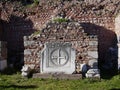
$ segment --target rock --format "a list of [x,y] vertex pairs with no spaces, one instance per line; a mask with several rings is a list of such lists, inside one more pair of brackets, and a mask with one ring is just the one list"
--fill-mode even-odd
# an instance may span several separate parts
[[100,78],[100,70],[98,69],[89,69],[86,74],[86,77],[89,78]]
[[21,75],[24,77],[28,77],[28,76],[30,73],[30,67],[29,67],[26,65],[22,67],[21,71],[22,71]]

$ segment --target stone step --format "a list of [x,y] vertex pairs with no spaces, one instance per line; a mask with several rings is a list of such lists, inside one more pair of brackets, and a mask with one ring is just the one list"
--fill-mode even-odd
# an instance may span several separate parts
[[37,78],[46,79],[71,79],[69,80],[73,79],[72,80],[78,79],[82,79],[82,74],[47,74],[35,73],[34,75],[33,73],[33,78]]

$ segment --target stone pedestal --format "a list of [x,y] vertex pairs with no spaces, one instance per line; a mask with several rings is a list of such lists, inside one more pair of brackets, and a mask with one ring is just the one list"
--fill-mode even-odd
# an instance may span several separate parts
[[50,78],[48,79],[61,79],[59,80],[63,79],[70,80],[75,80],[82,79],[82,75],[80,74],[65,74],[57,73],[51,74],[47,74],[35,73],[34,75],[33,73],[33,78],[37,78],[46,79]]

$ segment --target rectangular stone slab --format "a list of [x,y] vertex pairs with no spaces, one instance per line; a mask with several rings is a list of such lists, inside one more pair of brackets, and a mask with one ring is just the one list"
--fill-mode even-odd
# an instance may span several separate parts
[[37,78],[46,79],[82,79],[82,75],[80,74],[47,74],[35,73],[37,74],[33,74],[33,78]]
[[41,66],[40,70],[41,68],[40,72],[43,73],[57,73],[72,74],[75,70],[75,49],[74,51],[71,47],[71,43],[58,43],[55,42],[51,43],[46,43],[45,47],[42,52],[40,67]]

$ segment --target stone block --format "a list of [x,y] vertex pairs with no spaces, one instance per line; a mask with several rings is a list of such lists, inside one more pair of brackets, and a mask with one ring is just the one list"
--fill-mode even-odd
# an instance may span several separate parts
[[24,55],[31,55],[31,50],[30,49],[26,49],[25,51],[24,49]]
[[5,60],[0,57],[0,69],[1,71],[5,69],[7,66],[7,60]]
[[33,74],[33,78],[37,78],[48,79],[64,79],[69,80],[67,79],[72,80],[78,79],[76,80],[81,79],[82,79],[82,75],[80,74],[67,74],[59,73],[55,73],[51,74],[53,73],[44,74],[36,73],[37,74]]
[[24,41],[24,46],[26,46],[34,44],[34,41]]
[[89,60],[88,64],[91,68],[96,69],[98,69],[98,63],[97,59],[91,59],[93,60]]
[[75,50],[71,48],[71,43],[58,43],[52,42],[54,43],[48,43],[46,44],[44,49],[43,50],[41,58],[42,56],[41,66],[40,64],[41,68],[41,73],[54,73],[58,72],[59,73],[72,74],[75,70]]
[[92,46],[98,46],[98,41],[89,41],[89,45]]
[[30,67],[26,65],[22,67],[21,71],[23,72],[20,74],[24,77],[27,77],[29,75],[30,71]]
[[96,46],[89,46],[88,51],[98,51],[98,47]]
[[89,51],[87,52],[89,57],[94,58],[98,58],[98,52],[96,51]]
[[86,77],[89,78],[100,78],[100,70],[98,69],[89,69],[86,74]]

